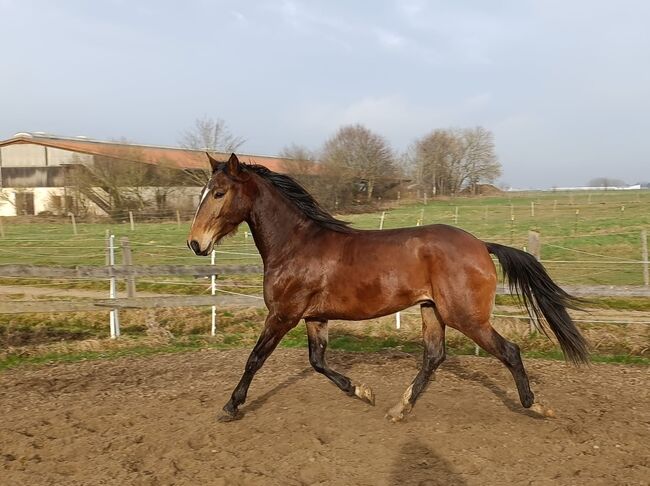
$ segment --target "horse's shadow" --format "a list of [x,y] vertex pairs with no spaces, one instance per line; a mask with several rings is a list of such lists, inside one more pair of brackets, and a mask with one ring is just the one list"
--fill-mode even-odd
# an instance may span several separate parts
[[299,372],[288,377],[271,389],[267,391],[247,404],[241,412],[242,414],[257,410],[261,407],[272,397],[281,390],[296,383],[314,372],[311,367],[307,367]]
[[503,403],[510,411],[533,418],[540,419],[545,419],[542,415],[531,410],[526,409],[517,401],[509,397],[505,391],[496,383],[492,379],[482,372],[469,370],[463,366],[459,361],[451,360],[445,363],[445,370],[450,372],[460,379],[468,381],[472,381],[481,385],[487,389],[503,402]]
[[412,485],[441,486],[464,486],[466,483],[459,473],[455,472],[452,467],[447,461],[436,454],[434,450],[418,439],[413,440],[403,443],[394,461],[388,484],[392,486]]

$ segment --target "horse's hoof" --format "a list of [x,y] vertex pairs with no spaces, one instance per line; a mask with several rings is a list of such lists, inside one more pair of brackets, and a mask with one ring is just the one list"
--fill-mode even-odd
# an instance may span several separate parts
[[373,406],[375,405],[375,397],[374,393],[371,388],[364,384],[360,384],[362,385],[355,386],[355,396],[356,396],[367,403]]
[[233,413],[228,412],[224,410],[222,410],[217,416],[217,421],[221,423],[225,423],[239,420],[243,417],[243,413],[236,411]]
[[405,417],[405,408],[401,402],[396,405],[388,410],[385,416],[391,423],[395,423],[403,421]]
[[538,402],[536,402],[528,409],[542,416],[551,418],[555,418],[555,411],[552,409],[544,406]]

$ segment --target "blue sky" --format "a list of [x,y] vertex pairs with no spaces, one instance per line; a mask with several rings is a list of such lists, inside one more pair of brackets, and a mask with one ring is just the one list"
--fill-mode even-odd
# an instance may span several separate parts
[[386,137],[396,150],[405,150],[412,141],[436,128],[482,125],[493,131],[504,172],[501,181],[520,187],[547,187],[583,184],[593,177],[610,176],[632,183],[650,179],[650,3],[642,1],[443,1],[207,1],[56,1],[0,0],[0,53],[0,138],[7,138],[19,131],[43,131],[68,136],[83,135],[98,139],[125,138],[142,143],[175,145],[197,117],[223,118],[234,133],[247,139],[241,151],[274,155],[291,142],[317,148],[343,124],[361,123]]

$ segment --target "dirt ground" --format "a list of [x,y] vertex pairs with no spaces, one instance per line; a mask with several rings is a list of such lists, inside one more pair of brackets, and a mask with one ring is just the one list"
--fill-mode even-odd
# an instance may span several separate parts
[[449,357],[407,421],[393,425],[384,419],[385,410],[395,403],[417,371],[417,358],[396,352],[370,354],[330,352],[330,364],[373,387],[378,399],[375,408],[343,394],[323,377],[310,370],[304,350],[276,350],[252,384],[243,420],[226,424],[215,422],[215,412],[224,404],[241,373],[248,350],[207,351],[19,369],[0,373],[0,481],[1,485],[266,485],[283,484],[390,485],[587,484],[591,485],[646,484],[650,481],[650,374],[645,367],[597,365],[577,370],[557,361],[526,360],[532,386],[541,401],[555,410],[556,418],[542,418],[520,408],[509,372],[493,358]]

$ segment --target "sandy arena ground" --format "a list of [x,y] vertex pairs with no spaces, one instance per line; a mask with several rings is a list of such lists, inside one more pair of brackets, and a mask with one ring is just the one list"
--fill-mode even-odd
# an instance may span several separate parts
[[417,370],[416,358],[395,352],[369,354],[330,352],[330,364],[373,387],[378,399],[375,408],[348,397],[309,367],[305,350],[276,350],[252,385],[243,420],[225,424],[214,421],[216,411],[225,403],[243,368],[248,350],[209,351],[21,369],[0,373],[0,483],[4,485],[332,485],[481,485],[504,484],[549,485],[634,485],[650,483],[650,375],[648,368],[616,365],[595,365],[578,371],[559,362],[526,360],[533,389],[541,400],[555,410],[557,418],[542,418],[520,408],[513,381],[505,368],[494,359],[468,357],[448,358],[407,421],[393,425],[384,419],[385,410],[397,401]]

